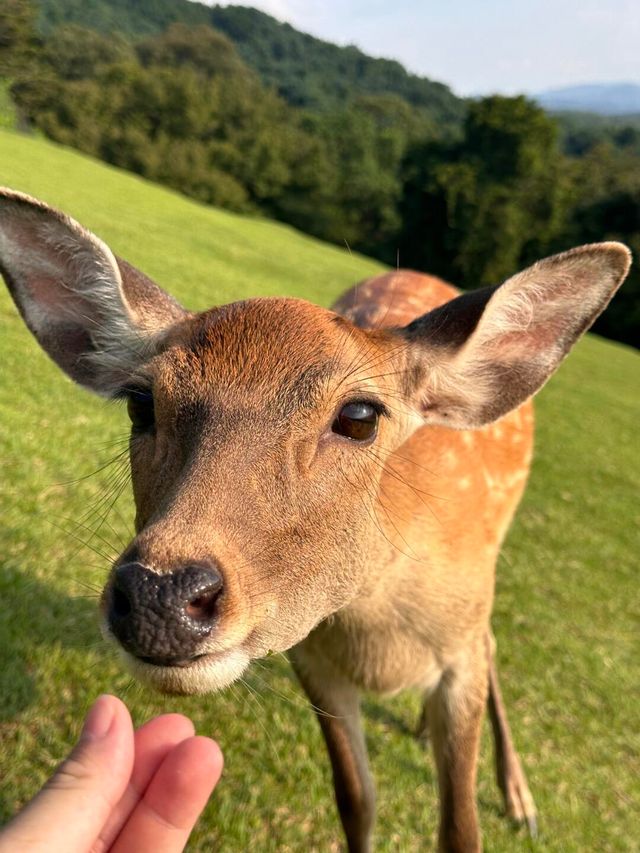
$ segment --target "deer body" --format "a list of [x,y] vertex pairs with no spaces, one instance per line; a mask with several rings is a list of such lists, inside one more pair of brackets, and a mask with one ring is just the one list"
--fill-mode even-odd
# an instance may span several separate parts
[[316,711],[331,759],[337,804],[350,851],[371,850],[375,800],[359,716],[359,691],[364,688],[388,693],[414,686],[425,691],[423,722],[433,743],[440,788],[439,848],[452,851],[480,850],[474,783],[480,730],[487,700],[496,744],[497,775],[508,815],[534,827],[535,810],[510,734],[498,684],[490,620],[497,555],[524,488],[531,456],[533,428],[531,397],[607,303],[629,270],[629,250],[617,243],[593,244],[547,259],[498,286],[462,295],[437,278],[401,271],[373,278],[348,292],[331,311],[292,299],[251,299],[197,314],[187,311],[72,219],[18,192],[0,190],[0,269],[23,318],[44,349],[72,379],[101,394],[126,399],[132,423],[130,457],[136,512],[136,535],[112,568],[102,599],[103,631],[119,645],[133,674],[164,692],[195,693],[219,689],[239,677],[250,662],[273,650],[286,651]]

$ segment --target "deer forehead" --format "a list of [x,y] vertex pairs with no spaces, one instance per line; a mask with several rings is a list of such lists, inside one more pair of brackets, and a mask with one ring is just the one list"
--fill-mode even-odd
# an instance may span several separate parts
[[332,312],[301,300],[272,298],[248,300],[215,308],[192,317],[172,330],[164,342],[163,350],[152,365],[153,380],[173,399],[185,403],[210,399],[217,404],[225,400],[231,405],[265,409],[274,415],[287,416],[299,410],[308,410],[326,400],[332,400],[345,375],[349,373],[349,380],[341,390],[346,393],[357,385],[364,389],[373,387],[373,375],[381,371],[366,369],[380,356],[380,347],[385,345]]

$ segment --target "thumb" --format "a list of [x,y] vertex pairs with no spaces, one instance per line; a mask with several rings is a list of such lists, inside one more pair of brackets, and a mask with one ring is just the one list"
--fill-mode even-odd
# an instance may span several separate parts
[[41,791],[0,835],[0,853],[19,850],[29,853],[86,853],[91,847],[114,807],[124,792],[132,771],[134,747],[132,722],[126,706],[116,697],[106,695],[98,698],[88,714],[78,744]]

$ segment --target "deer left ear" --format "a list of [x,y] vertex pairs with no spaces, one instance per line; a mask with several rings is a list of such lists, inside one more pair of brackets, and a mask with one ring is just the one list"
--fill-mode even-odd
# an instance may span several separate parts
[[410,344],[407,383],[412,400],[427,422],[459,428],[475,428],[491,423],[514,409],[541,388],[577,340],[603,311],[626,276],[631,262],[631,253],[622,243],[608,242],[583,246],[541,261],[498,286],[466,293],[414,321],[400,332]]
[[188,315],[180,305],[141,272],[115,256],[106,244],[69,217],[28,196],[0,187],[0,271],[25,322],[45,351],[72,379],[95,392],[108,395],[125,381],[132,370],[151,354],[161,332]]

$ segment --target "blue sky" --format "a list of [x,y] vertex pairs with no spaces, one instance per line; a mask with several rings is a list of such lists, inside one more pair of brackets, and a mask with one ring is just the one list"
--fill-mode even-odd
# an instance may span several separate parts
[[282,0],[232,0],[237,4],[255,6],[304,31],[341,44],[354,44],[372,55],[396,58],[412,71],[449,84],[459,94],[534,92],[570,84],[618,81],[640,83],[640,0],[451,0]]

